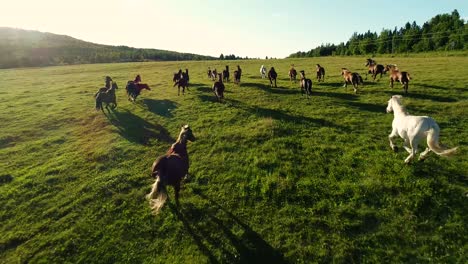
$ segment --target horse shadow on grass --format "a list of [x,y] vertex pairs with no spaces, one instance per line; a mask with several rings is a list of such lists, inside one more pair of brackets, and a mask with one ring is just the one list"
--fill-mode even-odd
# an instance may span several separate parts
[[278,87],[271,87],[269,83],[264,84],[258,83],[244,83],[244,85],[245,85],[262,90],[269,93],[276,94],[286,94],[284,95],[293,94],[298,94],[301,92],[298,90],[294,90],[286,88]]
[[385,91],[386,94],[389,94],[389,98],[390,97],[396,94],[400,94],[405,98],[410,98],[428,100],[439,102],[455,102],[459,101],[456,98],[440,96],[436,96],[427,94],[423,94],[415,93],[410,91],[406,94],[401,90],[393,92],[394,91]]
[[331,87],[338,88],[343,87],[344,83],[345,82],[314,82],[313,84],[313,88],[314,86],[317,87]]
[[143,99],[141,104],[144,106],[151,112],[158,115],[169,118],[173,116],[174,115],[170,112],[173,110],[177,108],[177,104],[173,101],[165,99],[161,100],[151,99]]
[[151,123],[127,110],[123,112],[115,111],[104,113],[108,119],[118,130],[120,135],[132,142],[144,145],[148,144],[150,139],[157,139],[164,142],[171,143],[175,141],[170,135],[166,129],[160,125]]
[[327,97],[336,98],[343,100],[350,101],[355,101],[358,99],[358,95],[351,93],[342,93],[332,92],[314,91],[313,89],[313,94],[317,96],[323,96]]
[[[202,193],[197,189],[193,189],[194,193],[204,200],[210,207],[198,208],[192,205],[183,205],[177,208],[169,202],[169,206],[171,210],[183,224],[186,230],[195,242],[199,249],[210,261],[210,263],[286,263],[282,253],[273,247],[248,225],[242,221],[232,213],[212,199]],[[215,256],[214,251],[220,251],[219,257]],[[234,233],[233,229],[242,231]]]

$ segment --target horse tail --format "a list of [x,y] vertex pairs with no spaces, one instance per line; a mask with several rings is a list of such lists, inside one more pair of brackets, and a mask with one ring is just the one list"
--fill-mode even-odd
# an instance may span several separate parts
[[158,176],[155,182],[152,186],[152,190],[150,194],[147,195],[148,200],[149,198],[150,207],[153,213],[157,214],[165,203],[168,197],[166,188],[159,177]]
[[102,100],[100,94],[96,97],[95,102],[96,100],[95,109],[98,110],[102,109]]
[[440,129],[438,125],[434,123],[431,127],[428,132],[427,139],[427,144],[432,151],[438,155],[443,156],[447,156],[445,157],[451,156],[455,154],[458,148],[458,147],[453,148],[449,149],[444,146],[442,146],[439,142],[439,137]]

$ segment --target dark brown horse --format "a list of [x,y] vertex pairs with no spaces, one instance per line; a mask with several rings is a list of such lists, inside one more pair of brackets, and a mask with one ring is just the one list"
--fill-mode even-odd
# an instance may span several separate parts
[[291,82],[293,81],[296,82],[297,72],[295,68],[293,67],[295,66],[291,66],[291,67],[288,74],[289,77]]
[[222,74],[218,74],[219,79],[213,85],[212,89],[218,101],[221,101],[223,98],[224,100],[224,94],[225,86],[224,86]]
[[128,81],[127,83],[126,90],[128,98],[128,100],[134,102],[143,89],[151,90],[149,86],[146,84],[138,83],[134,81]]
[[268,77],[270,81],[270,86],[273,87],[273,80],[274,82],[274,86],[276,89],[277,85],[277,77],[278,75],[274,68],[275,67],[271,67],[271,68],[268,72]]
[[318,82],[322,81],[323,83],[325,76],[325,71],[324,67],[320,66],[320,64],[316,64],[316,70],[317,78],[317,82]]
[[303,70],[300,71],[301,77],[300,81],[301,89],[301,93],[302,97],[305,93],[307,96],[308,99],[312,94],[312,83],[311,79],[307,79],[305,76],[305,71]]
[[111,109],[115,109],[117,106],[115,90],[118,88],[116,83],[112,82],[112,87],[103,92],[98,91],[97,95],[95,97],[96,104],[95,105],[96,110],[102,110],[103,112],[103,103],[107,104],[106,105],[106,108],[109,109],[109,105],[111,105]]
[[234,71],[234,83],[238,85],[240,84],[241,77],[242,73],[242,71],[239,65],[237,65],[237,69],[238,70]]
[[223,74],[222,74],[223,76],[222,77],[224,82],[229,82],[230,74],[229,70],[229,66],[227,64],[225,70],[223,70]]
[[384,70],[385,70],[385,72],[389,71],[390,73],[390,87],[393,88],[393,84],[395,81],[399,81],[402,85],[403,89],[404,89],[405,93],[408,93],[408,88],[410,79],[410,74],[407,72],[400,72],[400,70],[395,66],[397,65],[387,65]]
[[348,83],[352,84],[353,86],[354,92],[357,93],[359,84],[362,84],[363,86],[363,80],[361,76],[357,73],[349,71],[347,68],[342,68],[342,70],[341,74],[343,77],[345,81],[345,82],[343,87],[346,88]]
[[112,78],[108,76],[106,76],[105,79],[105,87],[100,88],[94,96],[95,97],[97,97],[98,94],[102,92],[106,92],[110,87],[111,89],[112,79]]
[[367,78],[367,74],[372,74],[373,81],[375,81],[377,75],[380,74],[380,76],[379,81],[381,77],[382,79],[382,74],[386,73],[385,72],[385,68],[383,65],[379,64],[374,60],[369,58],[370,59],[367,59],[365,66],[369,67],[368,68],[368,72],[366,74],[366,80]]
[[187,72],[181,72],[183,71],[179,70],[179,73],[175,74],[174,77],[174,83],[173,87],[178,86],[178,95],[180,95],[180,89],[182,86],[182,94],[185,95],[185,89],[187,88],[188,91],[188,80],[189,82],[188,70],[185,71]]
[[171,147],[166,154],[157,158],[152,165],[152,176],[156,178],[155,182],[152,186],[152,190],[147,196],[150,202],[150,206],[155,214],[161,209],[168,197],[166,188],[167,184],[173,186],[175,191],[175,200],[177,207],[179,204],[179,196],[181,181],[188,174],[189,164],[189,159],[187,149],[187,141],[195,141],[195,138],[189,126],[187,125],[182,127],[177,140]]

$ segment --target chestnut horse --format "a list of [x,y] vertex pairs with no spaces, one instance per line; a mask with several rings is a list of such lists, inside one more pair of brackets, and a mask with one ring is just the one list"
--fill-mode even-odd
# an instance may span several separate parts
[[288,74],[289,77],[291,82],[293,81],[296,82],[297,72],[294,67],[295,66],[291,66],[291,67]]
[[357,73],[354,73],[350,71],[346,68],[342,68],[342,70],[341,74],[343,77],[345,81],[344,86],[342,86],[346,88],[348,83],[352,84],[353,86],[354,92],[357,93],[359,84],[362,84],[363,86],[363,80],[361,76]]
[[224,93],[225,87],[223,83],[223,79],[222,74],[218,74],[219,79],[213,84],[212,89],[218,101],[221,101],[223,98],[224,100]]
[[375,60],[368,58],[365,65],[366,66],[368,67],[368,71],[366,74],[366,80],[367,78],[367,74],[372,74],[373,81],[375,81],[377,75],[380,74],[380,76],[379,81],[382,77],[382,73],[383,75],[386,71],[384,66],[380,64],[377,64]]
[[147,84],[137,83],[133,81],[128,81],[127,83],[126,90],[128,98],[128,100],[134,102],[143,89],[151,90],[149,86]]
[[325,76],[325,70],[324,68],[319,65],[321,64],[316,64],[316,70],[317,78],[317,82],[318,82],[322,81],[323,83]]
[[271,68],[268,73],[268,77],[270,82],[270,86],[273,87],[273,82],[274,80],[274,85],[275,89],[277,86],[277,73],[274,68],[275,67],[271,67]]
[[303,97],[304,93],[308,96],[306,97],[309,98],[311,96],[312,92],[312,83],[311,79],[307,79],[305,76],[305,71],[303,70],[300,71],[301,77],[300,81],[301,89],[301,94]]
[[173,186],[175,191],[175,200],[177,207],[179,204],[179,196],[181,181],[188,174],[189,164],[189,159],[187,149],[187,141],[195,141],[195,138],[189,126],[187,125],[182,127],[177,140],[171,147],[166,154],[157,158],[152,165],[152,176],[156,178],[151,191],[147,196],[149,200],[151,208],[155,214],[161,209],[168,197],[166,188],[167,184]]
[[408,91],[408,87],[410,79],[410,74],[407,72],[400,72],[400,70],[395,66],[397,65],[387,65],[384,70],[385,70],[385,72],[389,71],[390,73],[390,87],[393,88],[393,84],[395,81],[399,81],[402,85],[402,87],[407,95]]

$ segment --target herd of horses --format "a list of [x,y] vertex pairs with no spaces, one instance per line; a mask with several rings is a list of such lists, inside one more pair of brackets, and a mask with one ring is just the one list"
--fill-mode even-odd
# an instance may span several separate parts
[[[402,104],[402,96],[396,94],[388,101],[387,112],[393,112],[392,133],[388,136],[391,149],[397,152],[397,148],[393,141],[395,137],[399,136],[404,139],[404,148],[409,154],[404,163],[409,163],[413,161],[418,149],[418,144],[422,138],[427,138],[427,148],[419,155],[419,160],[424,160],[431,151],[442,156],[450,156],[456,153],[457,148],[447,148],[439,143],[440,128],[432,118],[425,116],[410,116]],[[181,129],[177,140],[170,148],[165,155],[158,157],[154,162],[151,169],[151,174],[155,179],[150,192],[147,196],[153,213],[157,214],[168,198],[166,186],[173,186],[175,191],[175,203],[179,205],[179,194],[182,180],[188,175],[189,161],[187,146],[188,141],[195,141],[195,137],[189,125],[183,125]],[[369,68],[366,75],[370,73],[374,82],[379,74],[381,80],[383,74],[389,73],[391,88],[394,82],[401,82],[404,92],[408,93],[408,84],[410,80],[410,74],[404,71],[400,71],[396,65],[390,64],[384,66],[371,59],[367,59],[365,66]],[[100,88],[95,94],[96,110],[103,110],[104,107],[114,109],[117,105],[115,92],[118,86],[108,75],[105,79],[105,87]],[[221,102],[224,98],[225,82],[230,82],[229,65],[221,72],[208,68],[208,77],[213,81],[212,90],[217,100]],[[135,79],[127,82],[126,89],[128,100],[134,102],[143,89],[151,90],[147,84],[141,83],[141,78],[138,74]],[[359,73],[350,71],[346,68],[341,68],[341,74],[344,80],[344,88],[349,84],[353,84],[354,92],[357,93],[359,85],[363,85],[363,79]],[[182,87],[182,94],[185,94],[185,90],[189,85],[189,71],[185,68],[185,72],[180,69],[173,77],[173,87],[177,86],[179,96]],[[278,74],[274,67],[268,69],[263,64],[260,69],[260,74],[262,79],[268,78],[271,87],[277,87]],[[299,80],[302,95],[312,96],[312,80],[306,77],[305,71],[301,69]],[[325,82],[325,68],[316,63],[316,82]],[[297,82],[297,71],[292,64],[288,74],[290,82]],[[239,64],[233,74],[235,84],[239,85],[242,74]]]

